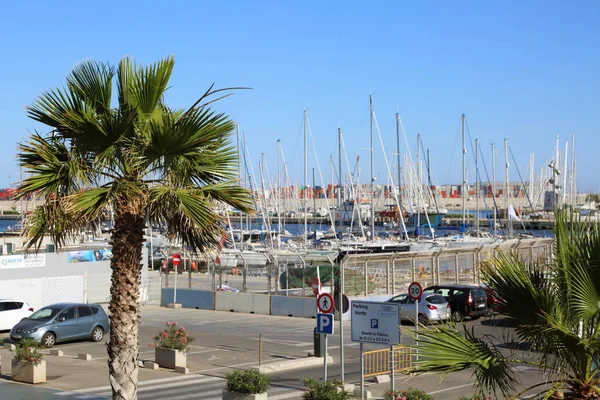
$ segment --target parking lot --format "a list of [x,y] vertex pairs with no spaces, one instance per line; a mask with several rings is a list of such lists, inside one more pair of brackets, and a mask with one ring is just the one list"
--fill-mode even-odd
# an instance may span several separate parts
[[[147,306],[142,308],[142,323],[140,327],[140,360],[154,360],[154,350],[147,346],[153,342],[152,337],[163,330],[167,321],[177,321],[179,325],[185,327],[195,339],[190,348],[187,361],[191,374],[186,376],[165,370],[140,369],[141,387],[148,384],[148,391],[151,387],[169,385],[168,390],[174,390],[173,385],[191,389],[195,381],[199,385],[223,383],[223,376],[232,369],[257,367],[259,358],[259,335],[262,334],[263,350],[262,359],[265,364],[306,357],[307,353],[313,350],[313,339],[314,319],[270,316],[189,309],[171,309],[154,306]],[[105,341],[100,343],[80,342],[57,344],[54,349],[63,351],[64,357],[47,356],[48,382],[42,386],[70,393],[81,390],[89,396],[95,390],[100,397],[109,395]],[[424,386],[428,391],[451,390],[453,396],[440,398],[453,398],[454,394],[472,393],[472,379],[469,373],[456,374],[442,382],[436,378],[399,376],[397,381],[417,387]],[[299,395],[303,377],[310,376],[321,377],[322,366],[303,370],[278,373],[273,375],[274,385],[281,390],[291,390],[290,394],[279,394],[280,399],[292,398],[294,394]],[[345,363],[346,381],[359,382],[359,344],[351,342],[349,320],[345,324]],[[477,334],[499,342],[513,329],[497,325],[492,318],[466,322],[466,329],[475,328]],[[334,364],[330,366],[330,376],[340,375],[339,360],[340,345],[337,326],[335,335],[329,337],[329,352],[334,358]],[[415,328],[407,323],[402,325],[402,343],[410,345],[415,343],[410,334]],[[389,386],[369,384],[374,393],[382,393]],[[77,360],[78,352],[92,355],[92,361]],[[3,360],[11,359],[7,348],[0,351]],[[365,350],[374,349],[382,346],[365,345]],[[3,362],[2,373],[7,375],[8,371]],[[0,333],[0,338],[8,336],[8,333]],[[529,374],[534,371],[522,371]]]

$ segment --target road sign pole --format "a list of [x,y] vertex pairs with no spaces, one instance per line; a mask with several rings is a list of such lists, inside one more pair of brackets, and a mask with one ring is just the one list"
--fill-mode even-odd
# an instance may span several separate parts
[[325,345],[324,360],[324,381],[327,381],[327,366],[328,348],[328,336],[326,333],[324,336]]
[[344,384],[345,377],[344,366],[344,321],[343,323],[344,309],[343,297],[344,287],[344,263],[342,259],[339,268],[339,310],[340,318],[339,329],[340,351],[340,362],[341,372],[340,370],[341,380],[342,384]]
[[360,342],[360,384],[361,400],[364,399],[364,367],[363,348],[363,344],[364,343]]
[[[415,335],[416,343],[416,347],[418,347],[419,343],[419,330],[418,313],[419,299],[415,300],[415,309],[416,309],[415,314],[416,320],[415,318],[416,337]],[[418,350],[416,350],[416,359],[418,362]]]
[[394,345],[391,345],[390,347],[391,361],[391,389],[393,393],[395,390],[395,362]]
[[177,272],[178,267],[176,265],[174,269],[175,274],[174,291],[174,298],[173,303],[175,304],[177,303],[176,299],[177,293],[177,280],[178,270]]

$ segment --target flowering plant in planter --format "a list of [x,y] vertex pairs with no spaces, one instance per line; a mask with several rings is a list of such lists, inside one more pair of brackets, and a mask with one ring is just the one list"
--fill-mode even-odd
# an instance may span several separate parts
[[34,365],[38,365],[42,362],[43,354],[41,351],[42,345],[38,342],[32,339],[27,338],[22,340],[16,344],[16,349],[13,354],[15,358],[20,361],[32,363]]
[[397,390],[393,391],[389,389],[384,392],[384,398],[392,400],[430,400],[433,398],[425,392],[419,389],[409,388],[410,389]]
[[148,346],[153,347],[158,347],[162,348],[175,349],[183,352],[187,351],[188,347],[194,338],[189,336],[185,328],[179,326],[177,322],[166,322],[167,329],[151,338],[155,341]]

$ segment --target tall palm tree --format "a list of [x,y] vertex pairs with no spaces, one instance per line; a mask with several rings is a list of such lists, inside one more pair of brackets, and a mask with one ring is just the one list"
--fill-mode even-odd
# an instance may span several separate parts
[[[557,212],[556,218],[554,254],[551,260],[524,260],[513,254],[503,254],[493,261],[491,267],[482,271],[483,278],[493,287],[500,300],[499,311],[515,325],[514,336],[504,340],[524,342],[530,346],[528,351],[511,352],[497,347],[488,340],[476,336],[474,330],[460,332],[452,325],[420,333],[419,360],[413,372],[435,372],[446,373],[472,368],[479,394],[495,395],[501,393],[505,398],[534,389],[548,396],[559,389],[575,399],[600,399],[600,372],[597,359],[600,352],[600,230],[597,224],[591,224],[575,221],[564,212]],[[523,364],[537,367],[545,373],[546,380],[527,388],[522,388],[516,367]]]
[[[109,378],[114,399],[136,399],[138,371],[138,327],[140,319],[139,300],[142,251],[145,226],[152,224],[168,227],[169,234],[180,239],[183,245],[201,252],[216,246],[222,233],[222,218],[214,212],[215,206],[223,203],[248,212],[251,204],[250,196],[236,181],[236,155],[229,138],[234,125],[226,115],[213,112],[208,106],[221,90],[208,89],[189,109],[170,109],[163,101],[174,65],[174,58],[170,57],[148,66],[141,66],[128,57],[121,59],[117,67],[93,61],[85,61],[76,66],[67,77],[66,86],[43,93],[27,110],[29,117],[51,128],[48,134],[33,133],[19,148],[18,160],[29,176],[21,182],[18,190],[21,197],[39,191],[46,201],[29,217],[26,229],[26,250],[37,250],[47,233],[59,248],[87,227],[97,227],[110,209],[115,215],[110,241],[112,246],[110,304],[110,339],[107,347],[108,353]],[[113,102],[113,83],[118,89]]]

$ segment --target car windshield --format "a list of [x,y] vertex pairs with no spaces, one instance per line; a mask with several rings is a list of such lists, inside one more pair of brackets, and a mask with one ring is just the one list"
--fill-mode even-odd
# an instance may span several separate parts
[[49,320],[51,319],[59,313],[62,309],[60,308],[46,307],[48,308],[43,308],[34,313],[30,316],[27,318],[34,320]]

